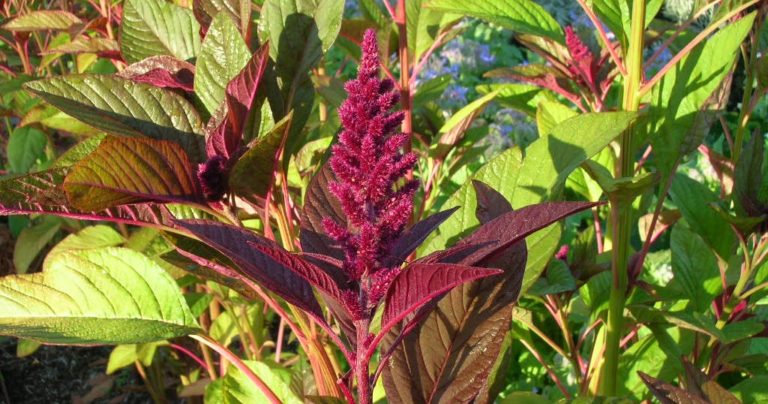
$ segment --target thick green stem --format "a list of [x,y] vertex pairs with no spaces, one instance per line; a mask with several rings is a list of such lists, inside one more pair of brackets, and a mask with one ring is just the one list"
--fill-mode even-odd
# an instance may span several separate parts
[[[627,270],[629,261],[631,232],[633,227],[631,203],[631,198],[611,197],[611,210],[612,270],[613,280],[610,295],[606,331],[605,354],[601,375],[601,393],[606,396],[616,396],[620,343],[623,326],[623,317],[627,288]],[[624,85],[623,100],[623,109],[627,111],[638,111],[640,102],[639,90],[642,78],[642,54],[644,46],[645,1],[633,1],[630,39],[626,65],[627,74]],[[634,154],[632,148],[633,136],[636,126],[632,124],[621,137],[619,157],[615,171],[615,178],[631,177],[634,173]]]

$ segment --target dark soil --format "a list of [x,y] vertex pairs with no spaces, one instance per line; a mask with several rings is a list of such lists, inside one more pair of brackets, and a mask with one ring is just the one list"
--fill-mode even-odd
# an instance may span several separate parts
[[111,347],[80,347],[42,346],[33,354],[24,358],[16,358],[16,340],[6,339],[0,342],[0,403],[6,404],[113,403],[152,403],[134,369],[125,369],[107,377],[105,371]]

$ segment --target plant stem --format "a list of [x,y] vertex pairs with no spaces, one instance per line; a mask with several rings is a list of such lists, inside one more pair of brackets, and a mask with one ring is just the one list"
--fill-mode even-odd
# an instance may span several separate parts
[[365,319],[356,323],[357,339],[357,353],[354,364],[354,374],[357,381],[358,399],[358,404],[372,404],[372,392],[370,384],[369,363],[369,358],[367,354],[369,341],[369,320]]
[[[623,316],[627,287],[627,277],[632,225],[632,199],[611,196],[611,228],[613,245],[612,252],[612,288],[610,293],[606,334],[605,353],[601,378],[601,393],[606,396],[616,396],[620,344],[623,325]],[[638,111],[640,102],[639,91],[643,72],[642,55],[644,45],[645,1],[633,1],[631,30],[626,68],[627,72],[624,86],[623,107],[624,111]],[[621,136],[619,158],[615,172],[615,178],[631,177],[634,173],[634,157],[632,149],[632,140],[635,126],[633,123]]]
[[[404,116],[402,127],[403,133],[409,135],[409,139],[405,146],[405,153],[410,152],[412,145],[412,141],[410,138],[413,132],[412,127],[413,115],[412,117],[410,78],[410,57],[408,49],[408,43],[406,11],[405,0],[398,0],[395,15],[395,21],[397,25],[399,34],[398,53],[400,64],[400,81],[401,101],[402,109]],[[409,178],[412,178],[412,172],[409,172]]]

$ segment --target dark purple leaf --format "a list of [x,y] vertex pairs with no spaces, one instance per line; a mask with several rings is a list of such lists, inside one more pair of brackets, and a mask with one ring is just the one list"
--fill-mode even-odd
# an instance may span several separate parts
[[116,75],[136,82],[152,84],[157,87],[165,88],[180,89],[189,92],[193,92],[193,87],[195,70],[195,66],[185,61],[180,60],[168,55],[160,55],[151,57],[130,65],[125,69]]
[[277,263],[282,265],[292,271],[329,296],[337,300],[341,301],[342,297],[341,291],[335,279],[328,274],[321,268],[298,256],[290,253],[278,247],[270,247],[263,244],[259,244],[248,242],[250,246],[265,255],[269,257]]
[[536,231],[575,213],[588,209],[599,204],[590,202],[550,202],[525,207],[516,211],[505,213],[483,225],[470,235],[458,243],[456,247],[461,247],[465,245],[480,244],[491,242],[497,242],[477,249],[468,254],[461,254],[459,259],[437,253],[425,258],[424,262],[436,262],[433,257],[441,256],[440,262],[453,263],[465,265],[476,265],[480,262],[491,257]]
[[267,248],[279,248],[276,244],[245,229],[216,222],[200,220],[176,221],[177,228],[187,232],[222,253],[241,269],[243,274],[280,296],[288,302],[311,314],[316,318],[322,319],[321,309],[314,295],[310,284],[291,270],[283,263],[277,261],[270,256],[255,248],[254,244]]
[[334,175],[329,165],[325,164],[321,169],[312,179],[306,193],[304,206],[301,217],[301,231],[300,238],[302,250],[306,252],[326,255],[340,260],[344,260],[344,255],[337,243],[325,234],[322,223],[323,219],[327,217],[332,219],[342,226],[346,226],[347,220],[342,208],[334,195],[330,192],[328,184],[334,181]]
[[486,223],[505,213],[512,211],[512,206],[500,193],[481,181],[476,180],[472,180],[472,184],[475,190],[477,201],[476,216],[482,225]]
[[401,237],[396,240],[391,249],[392,254],[389,258],[383,265],[387,267],[398,266],[404,262],[412,252],[416,250],[426,238],[432,232],[458,209],[457,207],[435,214],[419,222],[403,233]]
[[[418,320],[418,324],[404,326],[415,328],[395,348],[384,374],[384,383],[389,399],[395,402],[468,402],[474,400],[484,388],[491,371],[499,355],[503,340],[509,329],[513,307],[520,291],[527,258],[524,237],[568,215],[592,207],[593,203],[551,203],[532,206],[512,212],[503,212],[507,208],[490,189],[481,189],[480,193],[478,217],[488,222],[448,251],[434,253],[419,262],[440,262],[503,269],[502,275],[463,284],[448,292],[424,318]],[[384,345],[385,350],[398,340],[397,328],[387,335]]]
[[209,157],[217,155],[229,158],[236,154],[242,142],[243,132],[246,126],[248,118],[256,103],[258,90],[269,60],[269,49],[268,44],[261,47],[241,71],[228,83],[225,94],[226,116],[220,123],[215,130],[208,134],[206,145],[207,153]]
[[383,314],[381,332],[387,332],[395,325],[433,299],[463,283],[502,273],[504,271],[491,269],[449,264],[425,264],[415,263],[402,270],[396,277],[387,292],[385,309]]

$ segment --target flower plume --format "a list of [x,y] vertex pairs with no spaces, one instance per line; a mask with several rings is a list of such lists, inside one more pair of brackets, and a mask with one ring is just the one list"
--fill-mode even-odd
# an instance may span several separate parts
[[391,79],[380,79],[379,56],[375,32],[369,29],[365,34],[362,46],[362,56],[357,78],[346,83],[345,88],[349,96],[339,109],[339,114],[343,128],[338,143],[333,147],[330,164],[337,181],[329,184],[330,190],[340,203],[349,223],[345,227],[327,217],[323,222],[325,231],[342,246],[345,254],[344,269],[352,280],[359,283],[367,304],[375,304],[382,296],[398,268],[382,268],[381,261],[389,255],[392,244],[401,234],[411,215],[413,206],[412,198],[418,184],[415,180],[403,182],[404,177],[416,162],[415,154],[400,151],[409,138],[398,130],[403,120],[403,113],[392,111],[399,101],[399,96]]

